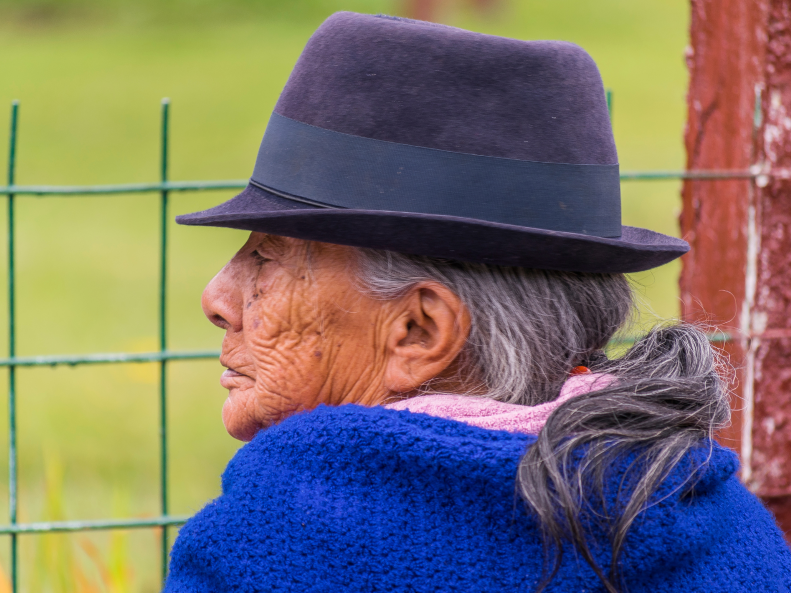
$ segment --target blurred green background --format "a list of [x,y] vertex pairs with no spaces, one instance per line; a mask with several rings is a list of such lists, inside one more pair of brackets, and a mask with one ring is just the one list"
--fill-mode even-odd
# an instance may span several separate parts
[[[242,179],[249,175],[269,114],[305,41],[325,17],[337,10],[415,14],[419,1],[371,0],[0,0],[0,138],[6,133],[5,105],[21,100],[18,184],[86,184],[156,181],[158,174],[159,100],[165,96],[172,98],[172,179]],[[18,355],[155,350],[157,346],[158,198],[154,196],[18,198]],[[152,364],[67,368],[22,369],[18,372],[21,521],[158,515],[157,367]],[[686,78],[683,55],[687,37],[688,7],[683,0],[520,0],[468,3],[444,0],[430,16],[439,21],[478,31],[524,39],[564,39],[583,45],[598,62],[606,85],[614,91],[614,127],[622,170],[682,168]],[[158,591],[157,532],[146,531],[22,537],[22,589],[29,591]],[[171,509],[174,514],[191,514],[219,492],[219,474],[239,444],[226,435],[219,416],[225,392],[218,385],[219,362],[172,362],[169,381]],[[202,287],[244,241],[242,231],[182,228],[171,225],[169,328],[171,349],[218,349],[222,333],[203,319],[199,301]],[[627,182],[623,184],[624,222],[678,235],[679,183],[675,182]],[[635,277],[649,319],[677,316],[677,263]],[[231,196],[229,192],[173,195],[172,215],[205,208]],[[5,449],[0,444],[0,517],[7,517]],[[0,286],[0,337],[6,333],[5,281]],[[8,571],[7,539],[0,538],[0,563]],[[0,443],[7,442],[6,411],[0,412]],[[6,247],[0,249],[0,278],[5,279]],[[0,143],[0,164],[6,161],[7,141]],[[5,374],[0,371],[0,390],[5,396]]]

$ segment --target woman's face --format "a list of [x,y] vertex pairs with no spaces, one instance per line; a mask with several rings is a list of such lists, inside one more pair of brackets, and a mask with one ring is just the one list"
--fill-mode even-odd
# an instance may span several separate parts
[[388,322],[397,309],[385,302],[364,296],[354,284],[353,248],[252,233],[244,246],[207,286],[202,301],[204,312],[214,324],[226,330],[220,361],[226,368],[220,383],[230,392],[223,408],[223,421],[229,433],[240,440],[250,440],[260,428],[264,428],[299,410],[311,409],[321,403],[336,405],[353,402],[365,405],[377,405],[389,391],[384,385],[386,346],[377,334]]

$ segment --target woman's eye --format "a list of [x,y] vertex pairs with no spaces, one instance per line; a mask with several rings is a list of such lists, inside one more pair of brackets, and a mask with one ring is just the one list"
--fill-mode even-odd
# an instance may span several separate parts
[[272,260],[271,259],[264,256],[259,252],[255,249],[252,253],[253,258],[258,262],[262,264]]

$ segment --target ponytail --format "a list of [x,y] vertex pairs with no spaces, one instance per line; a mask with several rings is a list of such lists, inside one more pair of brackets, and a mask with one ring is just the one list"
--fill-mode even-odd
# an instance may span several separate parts
[[[609,374],[615,378],[606,388],[572,398],[555,410],[538,436],[537,442],[527,450],[518,467],[517,491],[539,520],[548,554],[555,553],[537,590],[542,591],[558,571],[562,558],[562,542],[569,541],[592,568],[609,593],[618,593],[621,580],[618,563],[629,529],[668,474],[689,451],[729,422],[730,412],[727,391],[719,374],[717,355],[702,332],[689,325],[677,325],[653,330],[635,344],[623,357],[611,360],[591,358],[593,372]],[[625,500],[620,500],[607,517],[612,547],[609,575],[596,563],[589,547],[581,517],[588,488],[593,485],[603,491],[605,472],[617,459],[631,453],[636,455],[641,474]]]

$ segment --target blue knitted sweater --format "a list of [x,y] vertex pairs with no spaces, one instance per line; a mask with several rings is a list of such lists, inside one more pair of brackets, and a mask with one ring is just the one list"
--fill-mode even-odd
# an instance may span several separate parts
[[[281,591],[342,592],[512,592],[533,590],[542,575],[543,550],[537,525],[515,496],[515,474],[520,457],[536,437],[482,429],[454,421],[409,412],[347,405],[299,414],[261,433],[234,456],[222,478],[223,494],[204,508],[182,528],[174,546],[165,591],[172,593]],[[681,462],[659,489],[655,503],[637,519],[628,537],[622,565],[628,593],[701,592],[791,592],[791,554],[769,512],[736,479],[737,457],[727,449],[704,443]],[[548,592],[598,592],[604,590],[588,565],[569,547]],[[589,519],[591,547],[601,566],[610,563],[606,531]],[[609,475],[605,496],[623,482],[624,473],[617,463]],[[692,496],[682,496],[680,487],[691,474],[695,484]]]

